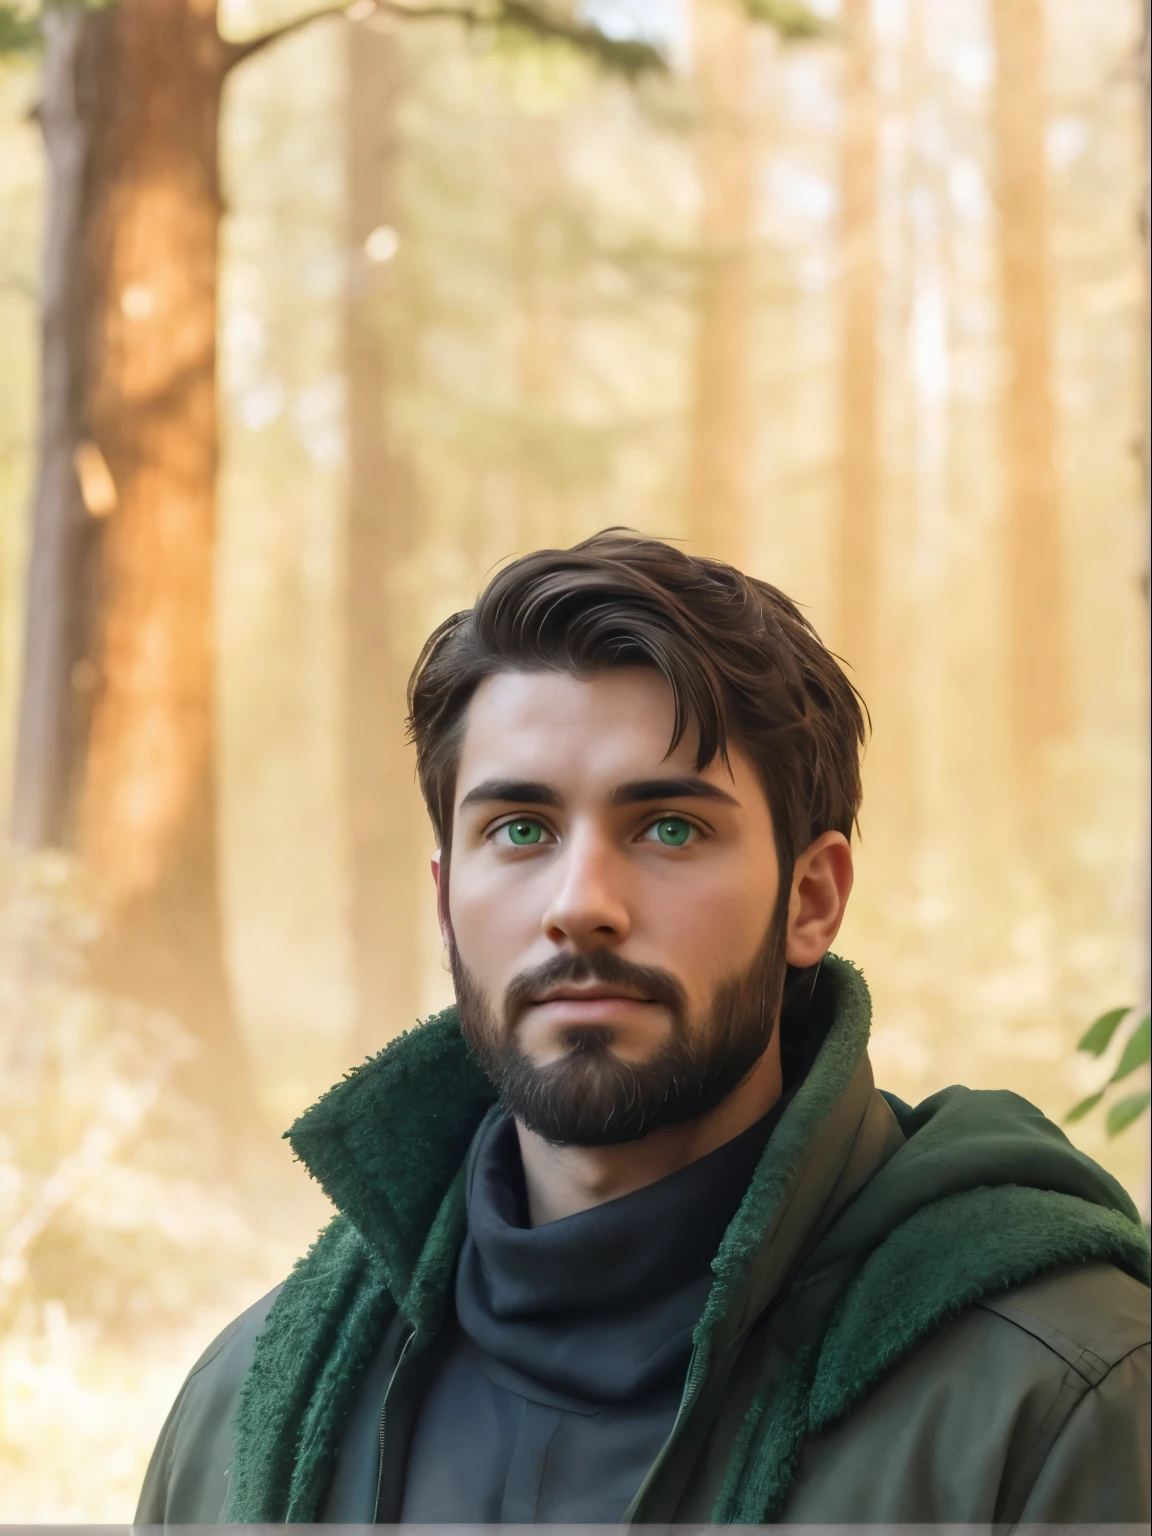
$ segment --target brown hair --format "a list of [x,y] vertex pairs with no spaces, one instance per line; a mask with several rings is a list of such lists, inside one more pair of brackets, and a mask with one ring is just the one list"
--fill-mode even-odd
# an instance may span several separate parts
[[445,620],[426,641],[408,684],[409,733],[416,746],[418,779],[444,856],[449,852],[456,775],[467,705],[482,679],[509,670],[558,671],[585,677],[615,667],[640,665],[656,669],[668,682],[676,706],[671,752],[692,723],[698,732],[697,772],[718,757],[726,762],[729,738],[741,746],[760,773],[774,821],[782,877],[791,871],[796,856],[817,837],[832,828],[850,836],[861,800],[860,751],[864,743],[866,711],[856,690],[797,607],[777,589],[719,561],[691,556],[667,544],[620,529],[607,529],[567,550],[541,550],[516,559],[491,579],[474,606]]

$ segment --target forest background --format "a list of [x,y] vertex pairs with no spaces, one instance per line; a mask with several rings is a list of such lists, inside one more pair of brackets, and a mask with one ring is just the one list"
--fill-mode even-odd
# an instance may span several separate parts
[[[423,637],[511,555],[625,524],[734,561],[793,595],[852,668],[873,715],[856,891],[838,949],[863,965],[876,1003],[872,1055],[880,1084],[913,1101],[953,1082],[1018,1090],[1059,1120],[1114,1069],[1138,1013],[1127,1015],[1100,1059],[1075,1049],[1091,1020],[1147,999],[1147,9],[1131,0],[564,0],[422,7],[364,0],[317,20],[283,0],[60,0],[0,6],[0,799],[12,812],[0,875],[0,1521],[127,1521],[159,1425],[186,1369],[218,1328],[278,1280],[325,1219],[325,1206],[277,1134],[342,1072],[451,998],[426,871],[431,844],[403,736],[403,685]],[[1114,1095],[1067,1129],[1147,1206],[1147,1117],[1109,1137]]]

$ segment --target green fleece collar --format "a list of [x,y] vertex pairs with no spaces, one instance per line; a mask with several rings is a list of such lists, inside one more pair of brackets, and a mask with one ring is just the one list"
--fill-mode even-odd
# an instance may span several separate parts
[[[338,1209],[349,1219],[379,1261],[391,1296],[402,1305],[411,1287],[423,1251],[481,1120],[496,1099],[495,1090],[462,1038],[454,1008],[449,1008],[396,1040],[341,1081],[297,1120],[286,1134],[295,1152]],[[447,1212],[439,1223],[453,1225]]]
[[[783,1273],[828,1190],[813,1188],[821,1178],[831,1184],[873,1088],[866,1055],[871,1019],[871,1000],[863,975],[848,962],[829,954],[822,965],[819,983],[820,1010],[831,1020],[818,1055],[775,1129],[712,1265],[715,1281],[694,1339],[698,1353],[718,1354],[768,1303]],[[799,1214],[800,1220],[789,1234],[781,1229]],[[814,1168],[814,1159],[827,1164]],[[820,1160],[819,1152],[832,1154]]]
[[[1109,1262],[1149,1284],[1148,1246],[1138,1224],[1118,1211],[1052,1191],[1005,1184],[956,1192],[917,1211],[874,1250],[836,1314],[825,1338],[809,1404],[809,1428],[817,1431],[840,1419],[914,1343],[975,1302],[1025,1283],[1057,1267],[1078,1263]],[[948,1252],[948,1264],[940,1264],[941,1252]]]
[[835,1263],[851,1252],[870,1249],[929,1203],[975,1188],[1012,1184],[1065,1194],[1119,1214],[1139,1228],[1140,1216],[1128,1193],[1112,1175],[1070,1143],[1061,1129],[1025,1098],[1007,1090],[974,1090],[952,1085],[912,1108],[891,1094],[884,1094],[907,1141],[869,1182],[839,1219],[811,1259],[814,1265]]

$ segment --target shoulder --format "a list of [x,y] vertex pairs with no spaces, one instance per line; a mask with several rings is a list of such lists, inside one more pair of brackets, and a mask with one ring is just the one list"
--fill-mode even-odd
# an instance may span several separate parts
[[[1077,1371],[1091,1385],[1096,1385],[1111,1368],[1152,1341],[1149,1287],[1110,1264],[1098,1263],[1063,1268],[1015,1288],[998,1298],[985,1298],[975,1308],[1031,1338],[1051,1358],[1050,1368],[1060,1370],[1058,1362]],[[999,1338],[1004,1330],[993,1329]]]
[[212,1375],[227,1373],[238,1365],[243,1357],[247,1356],[243,1367],[245,1371],[250,1363],[251,1350],[282,1287],[282,1282],[238,1316],[220,1332],[191,1367],[185,1385],[218,1361]]
[[1053,1428],[1087,1396],[1101,1388],[1114,1392],[1127,1377],[1121,1368],[1135,1356],[1147,1355],[1152,1337],[1148,1287],[1110,1264],[1098,1262],[1065,1266],[1002,1293],[982,1298],[948,1321],[906,1356],[901,1371],[914,1375],[924,1367],[940,1372],[980,1412],[986,1411],[990,1397],[996,1396],[1009,1414],[1036,1411]]
[[1066,1266],[995,1297],[986,1297],[946,1325],[908,1360],[908,1377],[929,1392],[931,1375],[950,1384],[955,1433],[974,1447],[983,1442],[982,1462],[997,1471],[995,1493],[986,1506],[995,1521],[1148,1521],[1148,1406],[1152,1331],[1148,1287],[1109,1263]]
[[191,1368],[162,1429],[145,1478],[135,1522],[145,1524],[211,1524],[219,1519],[227,1492],[227,1479],[232,1459],[231,1424],[253,1356],[255,1342],[282,1287],[277,1287],[240,1314],[215,1338]]
[[1147,1522],[1150,1510],[1149,1467],[1149,1389],[1152,1378],[1152,1335],[1149,1287],[1110,1265],[1094,1264],[1061,1270],[982,1303],[975,1310],[1001,1326],[990,1329],[989,1347],[1006,1349],[1020,1361],[1020,1385],[1033,1400],[1051,1399],[1045,1422],[1035,1427],[1028,1450],[1011,1461],[1001,1508],[1009,1517],[1031,1524],[1110,1521]]

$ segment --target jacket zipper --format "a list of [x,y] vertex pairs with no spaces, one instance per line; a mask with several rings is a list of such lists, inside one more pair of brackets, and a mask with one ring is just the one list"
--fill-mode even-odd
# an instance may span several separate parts
[[378,1518],[384,1466],[384,1452],[387,1418],[388,1400],[409,1348],[415,1337],[416,1330],[414,1328],[407,1336],[388,1382],[381,1409],[379,1432],[379,1454],[378,1471],[373,1518],[373,1523],[377,1522]]

